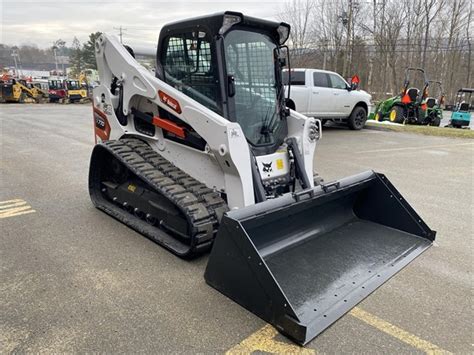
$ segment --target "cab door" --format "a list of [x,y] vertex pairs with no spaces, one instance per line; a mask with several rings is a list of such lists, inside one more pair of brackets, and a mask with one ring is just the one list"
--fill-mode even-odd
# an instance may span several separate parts
[[353,100],[353,96],[349,90],[348,91],[349,86],[345,80],[340,76],[334,73],[328,74],[330,80],[332,91],[332,108],[334,115],[343,117],[349,116],[351,112],[354,105]]
[[291,84],[290,91],[290,97],[293,101],[295,103],[296,111],[307,116],[310,108],[308,104],[310,97],[308,90],[312,89],[311,88],[311,83],[307,83],[306,74],[307,74],[305,70],[291,70],[291,72],[285,71],[283,73],[283,82],[285,86],[285,96],[289,95],[288,94],[288,81],[290,80]]
[[327,73],[316,71],[312,73],[312,84],[309,88],[310,94],[309,102],[310,112],[312,116],[317,117],[328,117],[332,116],[332,101],[333,99],[332,94],[333,90],[330,86],[329,78]]

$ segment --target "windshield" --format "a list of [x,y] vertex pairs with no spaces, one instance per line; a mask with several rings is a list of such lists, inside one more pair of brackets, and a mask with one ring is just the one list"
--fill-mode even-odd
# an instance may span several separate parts
[[80,86],[78,81],[72,80],[71,81],[67,81],[67,88],[71,90],[75,90],[80,89]]
[[55,90],[64,88],[63,87],[62,82],[59,80],[53,80],[49,81],[49,88]]
[[240,125],[248,141],[255,146],[272,145],[279,142],[286,133],[281,131],[283,126],[278,107],[278,98],[281,94],[282,86],[278,85],[275,76],[275,61],[274,56],[276,45],[268,36],[258,33],[239,30],[233,30],[228,33],[224,40],[227,74],[234,76],[235,90],[235,118]]

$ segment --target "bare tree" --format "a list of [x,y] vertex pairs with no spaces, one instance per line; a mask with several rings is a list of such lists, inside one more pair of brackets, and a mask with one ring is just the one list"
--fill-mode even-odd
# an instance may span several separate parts
[[471,82],[472,58],[472,44],[470,34],[470,29],[472,24],[471,21],[472,21],[473,3],[474,2],[470,1],[467,19],[466,31],[467,43],[468,47],[467,64],[467,70],[466,85],[467,87],[471,87],[473,86]]
[[355,0],[289,0],[279,18],[291,24],[293,33],[289,44],[292,50],[292,62],[298,65],[333,70],[346,75],[356,73],[361,77],[363,87],[372,93],[377,100],[396,93],[402,82],[405,68],[409,66],[422,66],[431,79],[442,80],[449,98],[462,85],[472,86],[473,71],[472,58],[472,0],[372,0],[363,2]]
[[294,48],[303,49],[307,48],[311,44],[310,27],[310,23],[311,15],[314,9],[315,4],[315,0],[294,0],[286,3],[283,10],[279,15],[280,20],[291,23],[292,28],[290,35],[290,41]]
[[425,27],[423,52],[421,65],[424,67],[426,66],[426,54],[430,32],[430,28],[432,23],[436,18],[442,8],[444,4],[444,0],[426,0],[422,3],[424,4],[424,17],[425,21],[424,25]]

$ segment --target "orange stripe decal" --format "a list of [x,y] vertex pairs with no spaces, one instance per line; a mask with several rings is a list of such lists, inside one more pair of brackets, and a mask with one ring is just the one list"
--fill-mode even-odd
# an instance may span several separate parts
[[184,128],[169,120],[165,119],[155,116],[152,121],[154,125],[172,133],[179,137],[184,139],[186,137],[185,130]]

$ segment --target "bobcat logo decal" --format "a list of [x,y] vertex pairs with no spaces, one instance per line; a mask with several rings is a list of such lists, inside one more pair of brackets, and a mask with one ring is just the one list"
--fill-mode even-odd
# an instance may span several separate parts
[[268,163],[263,163],[262,161],[263,167],[263,172],[272,172],[272,162]]

